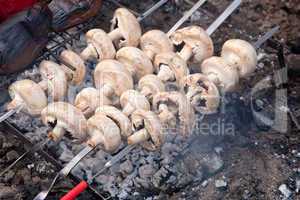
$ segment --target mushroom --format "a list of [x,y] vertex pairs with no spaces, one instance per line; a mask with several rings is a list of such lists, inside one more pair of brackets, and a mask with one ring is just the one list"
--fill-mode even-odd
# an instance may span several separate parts
[[17,108],[18,106],[22,106],[22,111],[29,114],[29,115],[36,116],[40,115],[42,110],[47,106],[47,98],[44,92],[38,84],[30,80],[26,79],[24,80],[17,81],[10,85],[9,89],[8,90],[12,100],[7,106],[7,110],[11,110]]
[[124,67],[124,65],[119,62],[115,60],[113,60],[107,59],[102,61],[97,65],[95,70],[94,73],[94,79],[96,88],[101,90],[106,97],[111,98],[115,95],[119,97],[120,96],[126,91],[133,88],[133,81],[132,76],[131,76],[129,71]]
[[130,136],[132,132],[131,127],[131,123],[128,117],[121,111],[115,107],[111,106],[101,106],[95,110],[96,113],[100,113],[104,115],[112,120],[117,124],[121,131],[121,135],[125,138],[129,137]]
[[219,106],[220,102],[220,97],[218,89],[215,84],[208,79],[205,75],[198,73],[195,74],[189,75],[184,78],[182,82],[182,88],[183,90],[186,94],[188,101],[192,103],[191,104],[195,110],[203,114],[210,114],[216,112]]
[[75,107],[76,107],[81,110],[86,117],[90,117],[99,106],[107,105],[111,105],[112,103],[101,91],[94,88],[88,87],[89,88],[85,88],[78,93],[75,99],[75,104],[74,102]]
[[133,46],[135,47],[139,45],[142,33],[140,25],[137,19],[131,12],[124,8],[118,8],[115,12],[112,21],[111,28],[111,32],[108,34],[111,39],[111,40],[115,42],[119,48],[127,46]]
[[163,82],[155,75],[151,74],[149,74],[140,79],[140,80],[138,84],[138,89],[140,90],[141,94],[145,96],[149,101],[150,102],[152,102],[153,96],[157,93],[166,91],[165,90],[165,86]]
[[220,88],[222,92],[226,92],[233,91],[236,87],[239,81],[239,75],[237,69],[228,65],[226,61],[221,57],[210,57],[203,62],[201,66],[201,70],[203,74],[207,76],[210,80],[216,84],[216,86]]
[[234,67],[238,69],[239,75],[242,79],[243,78],[248,76],[255,71],[257,63],[257,54],[255,49],[251,44],[246,41],[238,39],[233,39],[226,41],[222,48],[222,52],[221,55],[224,60],[232,67]]
[[81,52],[81,56],[84,60],[95,59],[101,60],[108,59],[112,59],[115,57],[116,51],[114,46],[113,43],[110,38],[103,30],[99,29],[90,29],[86,34],[87,47]]
[[147,149],[153,151],[160,147],[162,145],[163,141],[162,126],[160,121],[158,117],[155,113],[151,111],[147,111],[140,109],[139,109],[132,113],[132,125],[135,131],[132,135],[128,137],[128,144],[130,145],[142,143],[143,147]]
[[150,104],[146,97],[135,90],[128,90],[122,94],[120,98],[120,103],[123,109],[123,113],[127,116],[130,116],[135,110],[140,109],[146,110],[150,110]]
[[147,32],[141,37],[140,44],[140,46],[141,48],[150,59],[150,60],[154,60],[155,55],[162,53],[171,52],[173,52],[173,45],[171,41],[165,33],[159,30],[151,30]]
[[155,56],[154,65],[158,78],[161,79],[164,83],[167,82],[175,82],[179,85],[182,78],[187,75],[189,74],[189,70],[185,61],[179,56],[175,53],[173,52],[170,52],[166,53],[162,53]]
[[42,120],[45,125],[50,125],[55,127],[52,130],[48,135],[52,140],[57,141],[61,139],[65,134],[67,132],[71,134],[72,136],[80,141],[84,141],[86,139],[87,135],[87,122],[82,112],[71,104],[63,102],[56,102],[49,104],[47,107],[42,110],[41,114]]
[[90,118],[87,122],[88,126],[88,133],[90,137],[90,138],[87,143],[91,146],[94,147],[98,145],[103,145],[105,151],[112,152],[114,152],[121,144],[121,139],[120,130],[116,123],[113,120],[106,116],[101,113],[96,113],[95,115]]
[[214,51],[214,48],[212,40],[205,30],[198,26],[190,26],[178,30],[173,33],[170,37],[171,40],[176,47],[177,50],[180,51],[179,54],[186,62],[190,61],[188,62],[195,64],[200,64],[204,61],[203,60],[212,56]]
[[[195,114],[193,109],[190,103],[185,95],[179,92],[173,91],[171,92],[161,92],[157,94],[153,97],[153,101],[152,105],[155,112],[157,112],[162,123],[166,125],[177,126],[178,124],[181,134],[184,136],[188,136],[188,135],[192,130],[194,123],[193,125],[195,118]],[[179,120],[178,122],[177,124],[177,120]]]
[[39,84],[43,90],[48,91],[48,92],[51,96],[53,100],[53,101],[57,101],[64,100],[65,97],[68,89],[67,78],[66,74],[61,67],[61,66],[54,62],[44,60],[46,61],[42,61],[39,67],[40,75],[41,73],[42,80]]
[[151,60],[147,57],[144,52],[137,48],[133,47],[123,47],[117,52],[116,57],[117,60],[122,63],[131,74],[134,79],[134,80],[138,80],[144,76],[148,74],[152,74],[154,70],[153,67]]
[[71,70],[68,66],[62,65],[62,67],[65,72],[67,76],[68,81],[73,85],[79,85],[84,81],[86,73],[86,67],[83,59],[76,53],[70,50],[65,50],[61,53],[60,57],[62,61],[70,65],[75,68],[75,70]]

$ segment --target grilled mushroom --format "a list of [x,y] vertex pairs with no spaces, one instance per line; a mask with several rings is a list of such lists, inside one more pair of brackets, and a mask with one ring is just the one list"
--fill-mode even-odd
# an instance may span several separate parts
[[199,73],[186,76],[183,80],[182,84],[182,88],[186,94],[187,98],[195,110],[201,113],[206,114],[214,113],[218,109],[220,101],[220,97],[219,92],[215,84],[208,79],[205,75]]
[[121,135],[125,138],[129,137],[130,136],[132,132],[131,127],[131,123],[128,117],[121,111],[115,107],[111,106],[99,106],[101,107],[97,108],[96,113],[100,113],[106,116],[111,119],[117,124],[121,131]]
[[147,111],[140,109],[139,109],[132,113],[132,123],[134,130],[135,128],[135,133],[129,137],[128,138],[128,144],[132,145],[142,143],[142,144],[146,149],[151,150],[153,151],[161,146],[163,142],[163,138],[162,129],[161,123],[158,117],[155,113],[151,111]]
[[137,19],[131,12],[124,8],[119,8],[115,11],[114,16],[112,20],[111,30],[112,31],[108,34],[112,41],[113,41],[117,44],[116,46],[120,48],[122,47],[129,46],[133,46],[135,47],[139,45],[140,40],[142,32],[141,29],[140,25]]
[[76,107],[81,110],[86,117],[90,117],[99,106],[107,105],[111,105],[112,103],[101,91],[94,88],[88,87],[90,88],[85,88],[78,93],[75,99],[75,107]]
[[87,123],[88,125],[88,133],[90,137],[90,138],[87,143],[91,146],[95,147],[96,146],[100,144],[104,147],[104,150],[110,152],[114,152],[121,144],[121,139],[120,130],[116,123],[113,120],[106,116],[101,113],[97,113],[89,119]]
[[158,77],[164,82],[175,82],[179,85],[182,78],[190,73],[189,72],[186,62],[179,56],[173,52],[168,52],[170,53],[162,53],[155,56],[154,65]]
[[[154,96],[152,106],[153,106],[153,110],[158,113],[160,119],[163,124],[167,124],[173,126],[179,126],[180,131],[183,136],[188,136],[188,135],[192,130],[194,123],[193,125],[195,118],[195,114],[193,109],[190,103],[185,95],[179,92],[171,91],[173,92],[163,92],[159,93]],[[178,119],[178,124],[177,122]]]
[[226,92],[233,91],[236,87],[239,81],[239,75],[237,69],[228,65],[226,61],[221,57],[212,57],[207,59],[202,63],[201,68],[202,73],[207,76],[210,80],[216,84],[216,86],[220,88],[222,92]]
[[43,90],[48,91],[54,102],[55,101],[59,101],[64,100],[65,97],[67,93],[68,87],[67,81],[67,77],[65,73],[62,69],[61,66],[51,61],[47,61],[45,60],[40,64],[39,68],[42,79],[42,80],[39,84]]
[[222,51],[221,55],[224,60],[232,67],[234,67],[238,69],[239,75],[242,79],[243,78],[248,76],[255,71],[257,63],[257,54],[255,49],[251,44],[246,41],[238,39],[233,39],[226,41],[222,48]]
[[41,114],[42,120],[45,125],[54,125],[54,127],[48,136],[53,140],[56,141],[60,140],[64,135],[67,131],[68,132],[75,138],[81,141],[85,140],[87,136],[87,122],[82,112],[71,104],[63,102],[55,102],[50,104],[45,108],[44,108]]
[[118,97],[122,95],[122,93],[128,90],[133,88],[133,80],[131,76],[129,71],[124,67],[124,65],[117,61],[107,59],[109,60],[104,60],[97,65],[95,70],[94,73],[94,79],[96,88],[100,89],[106,97],[110,98],[114,95],[118,96]]
[[140,90],[141,94],[145,96],[149,101],[150,102],[152,102],[153,96],[157,93],[166,91],[165,90],[165,86],[163,82],[155,75],[151,74],[149,74],[140,79],[139,83],[138,84],[138,89]]
[[114,46],[110,38],[103,30],[99,29],[92,29],[86,33],[86,40],[88,45],[87,46],[81,53],[81,57],[85,60],[93,59],[97,59],[100,61],[106,59],[112,59],[115,57],[116,51]]
[[144,52],[137,48],[133,47],[123,47],[118,51],[116,55],[116,59],[124,65],[134,78],[134,80],[138,80],[144,76],[148,74],[152,74],[153,72],[153,66],[151,61]]
[[205,30],[198,26],[190,26],[178,30],[173,33],[170,37],[172,41],[176,46],[179,51],[180,51],[179,54],[184,60],[194,64],[198,64],[202,63],[204,59],[211,57],[213,55],[214,49],[212,40]]
[[22,111],[29,114],[33,116],[37,116],[41,114],[41,112],[47,105],[47,98],[44,92],[38,84],[30,80],[26,79],[24,80],[17,81],[10,85],[9,90],[8,90],[12,100],[7,106],[7,110],[15,109],[17,107],[21,105],[23,106]]
[[140,109],[146,110],[150,110],[150,104],[146,97],[135,90],[128,90],[122,94],[120,98],[120,103],[123,109],[123,113],[127,116],[130,116],[135,110]]
[[75,70],[71,70],[68,66],[62,65],[63,70],[64,70],[67,75],[68,81],[73,85],[79,85],[84,81],[86,73],[86,67],[84,63],[84,60],[76,53],[70,50],[65,50],[61,53],[60,57],[64,62],[75,68]]
[[141,39],[140,44],[141,48],[146,54],[150,59],[150,60],[154,60],[155,55],[162,53],[173,52],[173,44],[165,33],[159,30],[151,30],[147,32],[141,37]]

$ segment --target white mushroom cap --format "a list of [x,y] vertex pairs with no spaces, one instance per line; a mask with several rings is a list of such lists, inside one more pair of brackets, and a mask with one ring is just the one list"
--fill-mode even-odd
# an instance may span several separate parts
[[121,135],[125,138],[129,137],[130,136],[132,132],[131,127],[131,122],[127,116],[121,111],[115,107],[111,106],[99,106],[101,107],[97,108],[96,113],[100,113],[108,117],[114,121],[117,124],[121,131]]
[[100,29],[92,29],[86,33],[86,38],[88,46],[85,48],[81,54],[81,56],[84,60],[93,59],[97,59],[100,61],[104,59],[112,59],[115,57],[116,51],[111,39],[110,38],[107,33]]
[[75,99],[75,101],[74,105],[83,112],[86,117],[90,117],[99,106],[107,105],[111,105],[112,103],[101,91],[94,88],[88,87],[90,88],[85,88],[78,93]]
[[142,33],[140,25],[137,19],[131,12],[124,8],[118,8],[115,12],[112,20],[111,31],[108,35],[115,42],[119,48],[127,46],[133,46],[135,47],[139,45],[140,40]]
[[191,105],[186,96],[179,92],[174,91],[170,92],[162,92],[155,95],[152,102],[153,110],[159,114],[159,117],[161,121],[165,124],[167,124],[173,126],[179,126],[180,133],[184,136],[188,136],[191,132],[195,121],[195,114],[194,110]]
[[150,104],[146,97],[135,90],[128,90],[122,94],[120,98],[120,103],[123,109],[123,113],[127,116],[130,116],[135,110],[140,109],[146,110],[150,110]]
[[208,114],[215,113],[217,110],[219,106],[220,102],[220,95],[218,89],[215,84],[208,79],[205,75],[199,73],[186,76],[183,80],[182,84],[182,88],[186,94],[187,98],[192,105],[195,110],[203,114]]
[[212,40],[205,30],[198,26],[190,26],[178,30],[173,33],[170,37],[172,41],[177,47],[182,46],[184,47],[180,50],[180,56],[186,61],[188,61],[195,64],[199,64],[203,62],[203,60],[212,56],[214,51],[214,48]]
[[151,30],[147,32],[141,37],[140,48],[146,53],[151,60],[153,60],[156,54],[164,53],[169,52],[173,52],[173,45],[171,41],[165,33],[159,30]]
[[135,80],[138,80],[144,76],[148,74],[152,74],[154,70],[153,66],[151,61],[144,52],[137,48],[133,47],[123,47],[118,51],[116,55],[116,59],[124,65],[127,69],[131,73]]
[[24,80],[17,81],[10,85],[10,86],[8,90],[12,100],[7,106],[7,110],[10,110],[15,108],[20,105],[24,105],[22,111],[29,114],[33,116],[37,116],[41,114],[41,112],[47,105],[47,98],[44,92],[38,84],[30,80],[26,79]]
[[89,119],[87,123],[88,123],[88,133],[90,137],[91,138],[87,141],[89,145],[94,147],[98,145],[103,145],[105,151],[112,152],[116,151],[121,144],[121,137],[119,128],[115,122],[101,113],[97,113]]
[[41,114],[42,120],[45,125],[52,125],[54,124],[55,126],[51,132],[49,133],[49,137],[55,141],[57,141],[61,139],[67,130],[73,137],[80,140],[81,141],[85,140],[87,136],[87,122],[82,112],[71,104],[63,102],[55,102],[50,104],[45,108],[44,108]]
[[226,41],[222,48],[222,52],[221,54],[222,58],[224,58],[229,65],[238,69],[239,75],[242,79],[243,78],[248,76],[255,71],[257,63],[257,54],[255,49],[251,44],[246,41],[238,39],[233,39]]
[[128,144],[132,145],[133,144],[137,144],[142,143],[142,144],[146,149],[151,150],[155,150],[161,146],[163,142],[164,137],[163,136],[161,123],[158,117],[155,113],[151,111],[147,111],[140,109],[139,109],[132,113],[132,123],[133,127],[136,131],[134,134],[129,137],[128,138]]
[[76,69],[74,71],[69,68],[68,66],[62,65],[63,70],[64,70],[67,75],[68,79],[68,81],[70,81],[72,85],[79,85],[84,81],[86,73],[86,67],[83,59],[76,53],[70,50],[65,50],[61,53],[60,57],[64,62],[70,65]]
[[97,65],[95,70],[94,73],[94,79],[96,88],[106,90],[104,91],[105,95],[110,96],[114,93],[118,96],[121,96],[122,93],[128,90],[133,88],[133,81],[132,77],[130,73],[124,66],[124,65],[119,62],[115,60],[113,60],[108,59],[102,61]]
[[182,78],[190,73],[186,63],[180,56],[173,52],[168,52],[170,53],[162,53],[155,56],[154,65],[155,69],[158,74],[157,76],[164,82],[175,82],[179,85]]
[[202,73],[207,76],[212,81],[224,92],[227,92],[235,90],[236,86],[238,85],[239,79],[239,75],[237,69],[228,65],[226,61],[221,57],[212,57],[207,59],[202,63],[201,68]]
[[53,101],[59,101],[64,100],[65,97],[67,93],[68,87],[67,78],[66,74],[61,67],[61,66],[54,62],[44,60],[46,61],[41,62],[39,69],[42,79],[42,81],[38,84],[45,90],[47,90],[51,97],[52,97]]
[[148,102],[152,102],[152,99],[155,94],[160,92],[164,92],[165,90],[165,86],[163,82],[155,75],[151,74],[149,74],[140,79],[139,83],[138,84],[138,89],[140,90],[141,94],[145,96],[150,101]]

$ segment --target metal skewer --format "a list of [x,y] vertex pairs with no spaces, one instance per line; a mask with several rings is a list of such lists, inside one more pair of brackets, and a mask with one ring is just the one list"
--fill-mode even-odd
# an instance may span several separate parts
[[17,107],[7,112],[3,115],[0,117],[0,123],[11,117],[13,115],[20,112],[25,106],[26,105],[22,104],[18,106]]

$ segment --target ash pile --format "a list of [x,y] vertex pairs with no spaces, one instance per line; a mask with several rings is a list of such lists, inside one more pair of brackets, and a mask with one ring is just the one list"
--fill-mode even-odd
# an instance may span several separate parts
[[[224,168],[223,151],[223,141],[235,139],[242,140],[246,143],[245,135],[257,130],[254,124],[247,123],[253,119],[250,106],[243,96],[238,92],[231,92],[223,96],[223,98],[219,106],[211,108],[214,112],[203,112],[203,108],[197,111],[193,123],[193,132],[188,139],[181,135],[181,122],[171,129],[167,125],[163,130],[165,139],[157,151],[149,151],[141,146],[137,146],[116,164],[94,179],[92,185],[100,191],[108,192],[111,197],[116,197],[120,199],[127,199],[132,196],[139,197],[157,197],[178,192],[191,185],[205,182],[209,177],[213,176]],[[102,169],[106,162],[119,152],[126,146],[126,142],[122,142],[111,154],[99,147],[87,156],[71,172],[79,178],[89,180]],[[46,127],[39,118],[34,118],[21,112],[9,118],[9,121],[14,124],[34,143],[43,142],[53,127]],[[86,145],[67,137],[63,137],[59,143],[51,142],[44,147],[54,154],[56,159],[65,164],[72,160]],[[74,102],[77,94],[85,88],[94,86],[93,72],[97,66],[97,62],[91,62],[86,63],[86,77],[81,85],[69,88],[67,98],[68,102]],[[37,83],[43,80],[40,75],[39,66],[32,68],[15,77],[11,77],[2,80],[5,86],[17,80],[30,79]],[[197,20],[201,18],[205,27],[213,21],[213,17],[207,17],[202,10],[196,12],[185,26],[196,25]],[[264,65],[274,66],[274,58],[265,53],[260,53],[259,58],[257,73],[265,70]],[[167,31],[174,18],[164,25],[153,19],[145,20],[146,31],[155,27]],[[79,40],[69,48],[78,53],[82,51],[89,45],[83,33]],[[234,27],[230,24],[226,24],[225,30],[233,35],[237,34],[248,40],[255,40],[251,36]],[[221,33],[216,33],[216,49],[221,50],[223,42]],[[242,87],[249,90],[252,83],[250,83],[251,75],[242,80]],[[175,8],[167,5],[161,15],[165,16],[171,15]],[[166,89],[168,93],[174,90],[174,80]],[[190,65],[192,73],[197,65]],[[226,187],[226,183],[220,182],[221,187]],[[133,88],[138,88],[137,83]],[[49,94],[48,101],[52,98]],[[145,8],[149,6],[141,5]],[[0,109],[5,110],[4,106]]]

